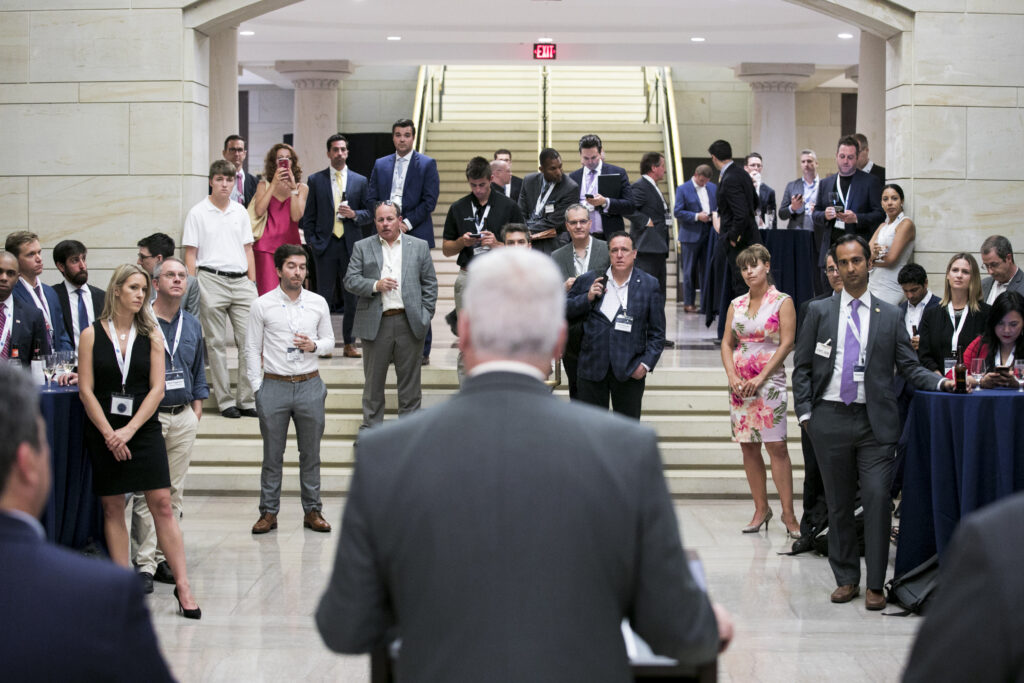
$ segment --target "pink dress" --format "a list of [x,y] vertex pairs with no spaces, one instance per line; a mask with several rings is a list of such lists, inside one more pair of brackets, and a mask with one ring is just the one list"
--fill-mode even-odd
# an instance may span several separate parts
[[[732,305],[734,309],[732,332],[737,342],[733,352],[733,361],[737,374],[744,380],[756,377],[768,363],[780,345],[780,307],[788,296],[770,285],[763,297],[761,305],[754,318],[748,317],[749,293],[734,299]],[[747,443],[785,441],[787,400],[785,368],[782,366],[762,385],[754,396],[745,399],[730,391],[730,411],[733,441]]]
[[259,296],[275,289],[280,284],[274,264],[273,253],[282,244],[301,244],[298,223],[290,219],[290,210],[291,196],[282,201],[271,195],[267,210],[268,214],[264,233],[253,245],[256,270],[256,282]]

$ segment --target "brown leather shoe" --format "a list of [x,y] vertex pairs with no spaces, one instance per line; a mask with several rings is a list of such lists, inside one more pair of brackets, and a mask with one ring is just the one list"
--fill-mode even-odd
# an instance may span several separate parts
[[343,352],[344,357],[349,358],[361,358],[362,356],[360,352],[357,349],[354,344],[345,344]]
[[847,603],[854,599],[859,593],[859,586],[854,584],[838,586],[831,594],[831,601],[834,603]]
[[252,534],[264,534],[277,528],[277,516],[269,513],[264,513],[252,527]]
[[319,510],[311,510],[304,516],[304,527],[317,532],[331,532],[331,526],[326,521]]
[[878,591],[871,589],[866,589],[865,600],[866,609],[872,611],[878,611],[884,609],[887,603],[886,598],[883,591]]
[[698,307],[694,305],[684,305],[683,309],[684,313],[694,313],[698,312]]

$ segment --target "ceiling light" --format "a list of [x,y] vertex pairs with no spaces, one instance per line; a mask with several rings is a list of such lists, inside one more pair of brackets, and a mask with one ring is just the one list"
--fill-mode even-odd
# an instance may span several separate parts
[[837,37],[844,40],[848,40],[854,38],[853,34],[849,33],[838,33]]
[[403,38],[400,36],[387,36],[386,40],[391,41],[399,41]]
[[239,34],[241,36],[251,36],[255,35],[255,32],[250,30],[243,30],[245,31],[240,31]]
[[690,38],[690,41],[692,42],[699,43],[704,42],[707,40],[703,37],[695,36]]
[[537,37],[537,42],[542,43],[550,43],[554,42],[552,37],[540,37],[538,39]]

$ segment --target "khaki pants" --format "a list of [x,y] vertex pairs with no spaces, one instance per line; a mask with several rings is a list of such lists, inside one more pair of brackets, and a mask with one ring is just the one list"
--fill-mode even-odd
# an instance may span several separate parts
[[[454,283],[454,290],[455,310],[460,315],[463,307],[463,295],[468,277],[468,272],[461,268]],[[457,375],[460,386],[462,385],[465,375],[465,370],[463,354],[460,349],[457,359]]]
[[[230,278],[199,270],[197,275],[200,286],[200,316],[209,359],[208,380],[220,412],[237,405],[240,409],[251,409],[255,407],[253,392],[246,373],[245,345],[250,306],[257,297],[256,285],[245,277]],[[227,326],[229,318],[238,354],[238,373],[237,396],[231,393],[226,349],[227,339]]]

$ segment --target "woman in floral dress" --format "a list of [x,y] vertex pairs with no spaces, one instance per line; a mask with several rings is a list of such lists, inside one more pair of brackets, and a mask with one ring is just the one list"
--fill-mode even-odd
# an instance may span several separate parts
[[763,442],[770,456],[772,477],[779,495],[782,508],[782,520],[791,538],[799,538],[799,522],[794,512],[792,470],[786,442],[787,397],[784,361],[794,347],[796,319],[792,298],[773,287],[770,272],[770,254],[763,245],[755,244],[737,255],[737,265],[750,292],[733,300],[729,309],[726,328],[731,331],[724,336],[721,347],[722,360],[730,384],[730,408],[733,440],[741,444],[744,467],[755,505],[754,515],[743,533],[755,533],[774,516],[768,502],[765,466],[761,452]]

